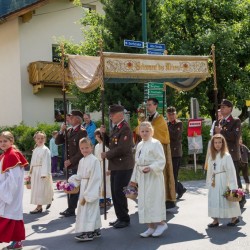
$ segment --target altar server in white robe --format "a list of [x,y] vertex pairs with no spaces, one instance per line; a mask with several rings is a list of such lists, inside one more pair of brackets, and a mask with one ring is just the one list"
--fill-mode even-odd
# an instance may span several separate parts
[[53,197],[53,185],[51,173],[51,156],[49,148],[45,146],[46,136],[45,132],[37,131],[34,136],[34,138],[36,145],[35,149],[33,151],[30,165],[31,185],[31,203],[38,206],[32,211],[29,213],[34,214],[41,213],[43,209],[42,210],[42,205],[47,205],[51,204]]
[[100,229],[101,225],[101,221],[99,203],[99,198],[101,183],[101,171],[100,162],[92,153],[93,150],[91,141],[87,138],[82,138],[79,143],[80,150],[84,157],[80,161],[78,167],[77,176],[81,178],[79,200],[77,210],[76,222],[75,229],[76,233],[82,233],[74,238],[80,241],[90,241],[97,237],[101,237]]
[[0,135],[0,148],[3,152],[0,156],[0,245],[4,242],[8,242],[12,241],[10,245],[3,248],[3,250],[14,249],[22,249],[22,242],[25,238],[25,229],[23,219],[23,189],[24,167],[28,165],[28,163],[24,156],[21,153],[14,145],[14,136],[8,131],[3,131]]
[[145,238],[150,236],[157,237],[161,235],[168,227],[165,221],[166,220],[165,197],[165,188],[163,171],[165,166],[166,161],[164,152],[161,142],[153,138],[153,128],[150,122],[142,122],[139,126],[139,132],[142,140],[137,146],[135,158],[135,165],[131,179],[130,184],[134,185],[136,182],[138,185],[138,203],[139,223],[147,223],[148,229],[144,232],[139,235]]
[[227,188],[227,186],[230,190],[234,190],[238,189],[235,167],[231,156],[228,151],[227,144],[225,138],[221,134],[217,134],[212,137],[211,141],[210,150],[210,155],[208,161],[207,179],[208,191],[208,216],[213,218],[213,222],[207,225],[210,227],[215,227],[219,226],[219,218],[231,218],[231,222],[226,225],[230,226],[234,226],[239,222],[239,218],[238,218],[241,214],[239,202],[228,201],[223,195]]

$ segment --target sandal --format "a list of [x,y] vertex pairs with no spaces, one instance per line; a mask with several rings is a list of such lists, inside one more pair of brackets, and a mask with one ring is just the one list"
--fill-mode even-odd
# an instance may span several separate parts
[[39,209],[39,208],[34,209],[36,210],[30,211],[30,214],[35,214],[42,213],[42,208]]
[[240,221],[239,218],[235,218],[237,219],[233,220],[226,225],[229,226],[236,226],[236,223],[237,225]]

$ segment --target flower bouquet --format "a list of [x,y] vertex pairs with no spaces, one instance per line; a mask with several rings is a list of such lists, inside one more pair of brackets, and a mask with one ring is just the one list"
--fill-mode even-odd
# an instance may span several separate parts
[[232,190],[228,189],[230,188],[228,186],[227,188],[223,195],[228,201],[237,202],[241,201],[242,198],[245,194],[242,189]]
[[128,186],[123,188],[123,191],[126,197],[134,200],[137,198],[138,194],[138,187],[137,185],[133,185],[129,184]]
[[31,176],[26,176],[24,179],[24,186],[25,184],[27,189],[31,189]]
[[64,181],[57,181],[56,185],[58,190],[63,190],[65,193],[70,194],[75,194],[79,192],[79,185],[78,187],[74,187],[76,186],[72,183]]

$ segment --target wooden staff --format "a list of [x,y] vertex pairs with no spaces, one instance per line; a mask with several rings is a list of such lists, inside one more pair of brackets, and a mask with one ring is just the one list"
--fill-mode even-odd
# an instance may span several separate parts
[[[100,76],[101,82],[100,86],[101,90],[101,98],[102,122],[103,126],[105,124],[104,115],[104,78],[104,64],[103,49],[103,45],[101,40],[100,43],[100,68],[101,74]],[[103,160],[103,188],[104,194],[103,192],[104,202],[104,218],[106,221],[107,217],[107,211],[106,200],[107,202],[106,195],[106,162],[104,158]],[[105,136],[101,136],[103,137],[103,152],[105,152]]]
[[211,50],[212,55],[213,67],[213,71],[214,75],[213,73],[214,85],[214,101],[215,105],[216,119],[218,119],[218,96],[217,98],[218,93],[217,82],[216,69],[215,54],[215,46],[214,43],[211,47],[212,51]]
[[[67,105],[66,100],[66,95],[65,78],[65,73],[64,60],[65,56],[64,49],[64,45],[63,43],[60,45],[61,49],[61,53],[62,53],[61,57],[61,61],[62,77],[62,89],[63,99],[64,117],[64,123],[66,124]],[[67,129],[66,127],[65,134],[65,142],[64,147],[66,154],[64,152],[64,156],[66,156],[66,160],[65,158],[64,161],[69,159],[68,151],[68,142]],[[68,180],[68,168],[65,168],[66,176],[66,180]],[[67,199],[68,205],[69,207],[69,194],[67,194]]]

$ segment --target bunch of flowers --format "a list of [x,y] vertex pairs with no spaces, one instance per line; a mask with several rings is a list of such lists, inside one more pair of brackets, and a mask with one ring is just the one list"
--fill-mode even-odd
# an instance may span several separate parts
[[138,195],[138,187],[133,185],[129,185],[126,187],[124,187],[123,191],[125,195],[127,198],[136,199]]
[[226,198],[230,197],[228,196],[232,197],[237,198],[242,198],[245,194],[242,189],[230,190],[228,186],[226,190],[223,194],[223,196]]
[[31,176],[26,176],[24,179],[24,185],[30,185],[31,183]]
[[75,185],[72,183],[71,183],[64,181],[57,181],[56,186],[58,190],[69,191],[73,191],[71,190],[75,189]]

